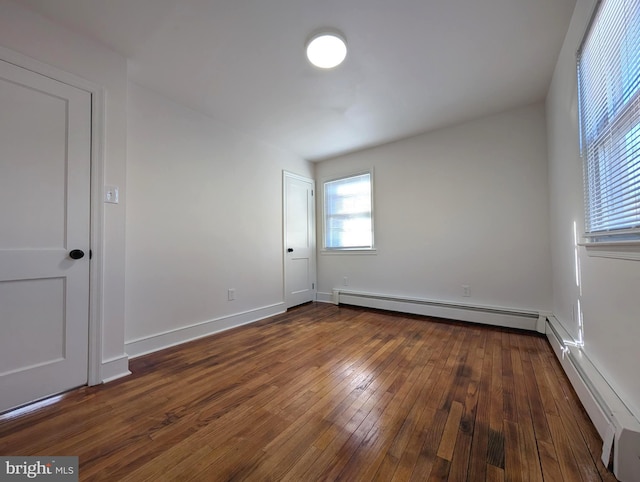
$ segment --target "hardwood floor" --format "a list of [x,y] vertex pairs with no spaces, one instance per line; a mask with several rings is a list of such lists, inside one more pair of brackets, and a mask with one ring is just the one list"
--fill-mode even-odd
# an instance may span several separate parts
[[82,388],[68,393],[52,405],[20,415],[10,412],[0,417],[0,455],[79,455],[81,480],[137,481],[202,480],[276,480],[299,481],[324,480],[412,480],[491,481],[514,480],[578,481],[616,480],[598,459],[602,444],[544,337],[522,332],[342,306],[308,304],[272,318],[131,361],[132,376],[106,385]]

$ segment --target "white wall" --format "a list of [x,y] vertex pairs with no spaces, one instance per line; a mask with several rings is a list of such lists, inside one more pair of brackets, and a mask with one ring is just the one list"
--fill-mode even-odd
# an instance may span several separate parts
[[[316,164],[316,178],[320,192],[322,179],[370,167],[374,167],[374,194],[376,255],[318,255],[319,293],[343,287],[343,278],[348,276],[349,286],[345,289],[518,309],[549,310],[551,304],[546,142],[544,105],[537,104]],[[470,285],[471,298],[462,298],[462,285]],[[322,219],[322,209],[319,201],[318,219]]]
[[[312,169],[309,163],[288,153],[255,141],[215,120],[186,108],[136,84],[130,84],[128,111],[128,189],[127,220],[126,333],[128,352],[142,352],[202,334],[193,325],[205,322],[207,332],[233,325],[239,316],[243,322],[269,312],[269,306],[283,312],[282,169],[311,177]],[[236,289],[236,301],[227,301],[228,288]]]
[[126,187],[125,183],[126,147],[126,87],[127,66],[124,58],[104,47],[84,37],[77,35],[14,3],[4,0],[0,0],[0,45],[24,55],[104,87],[106,94],[106,108],[104,178],[106,183],[120,186],[121,192],[121,204],[105,206],[104,235],[104,268],[103,361],[117,360],[122,362],[114,369],[127,368],[124,356],[124,287],[125,215]]
[[575,54],[593,8],[594,0],[578,0],[567,36],[557,63],[547,100],[548,147],[553,271],[553,313],[571,334],[577,335],[577,326],[574,316],[579,298],[583,309],[585,340],[585,352],[636,417],[640,419],[640,378],[637,373],[640,362],[637,345],[640,340],[640,264],[636,261],[589,257],[583,248],[579,249],[582,295],[576,284],[574,256],[573,223],[577,223],[579,236],[584,230],[582,168],[578,143],[577,96]]

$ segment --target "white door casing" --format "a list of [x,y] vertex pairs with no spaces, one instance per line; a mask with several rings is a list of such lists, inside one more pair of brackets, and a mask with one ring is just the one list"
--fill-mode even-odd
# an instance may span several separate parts
[[288,308],[316,299],[316,260],[315,219],[315,192],[314,181],[285,171],[283,175],[284,237],[284,271],[285,303]]
[[[91,93],[7,62],[0,61],[0,209],[0,412],[87,383],[88,369],[91,137],[92,104]],[[82,259],[72,260],[68,254],[76,248],[86,253]]]

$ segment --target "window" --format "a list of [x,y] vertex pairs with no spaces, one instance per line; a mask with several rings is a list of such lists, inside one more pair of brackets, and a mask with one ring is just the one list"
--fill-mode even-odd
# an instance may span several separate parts
[[370,171],[360,174],[324,182],[324,249],[329,250],[373,250],[372,195],[372,176]]
[[601,0],[578,53],[578,88],[582,155],[584,160],[586,236],[592,242],[640,240],[640,0]]

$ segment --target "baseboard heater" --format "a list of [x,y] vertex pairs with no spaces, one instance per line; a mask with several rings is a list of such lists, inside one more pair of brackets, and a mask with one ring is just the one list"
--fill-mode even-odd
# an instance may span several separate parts
[[436,317],[499,326],[544,332],[544,324],[547,314],[534,311],[513,309],[503,307],[476,305],[425,299],[334,289],[330,300],[335,304],[345,304]]
[[573,340],[571,336],[553,315],[547,317],[546,334],[563,368],[596,428],[603,440],[602,462],[607,466],[613,452],[613,472],[621,482],[637,481],[640,473],[640,422],[638,421],[582,350]]

